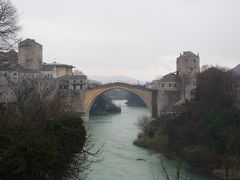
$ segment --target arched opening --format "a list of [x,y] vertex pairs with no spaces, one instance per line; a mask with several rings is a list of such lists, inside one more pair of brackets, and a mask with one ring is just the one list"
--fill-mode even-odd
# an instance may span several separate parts
[[113,85],[111,86],[99,88],[98,90],[93,91],[91,97],[89,97],[89,100],[87,104],[86,105],[86,113],[89,115],[90,110],[97,98],[97,97],[106,92],[110,91],[114,89],[120,89],[125,90],[134,94],[142,100],[151,114],[152,110],[152,106],[151,102],[152,100],[152,96],[151,92],[142,90],[139,88],[134,88],[123,85]]
[[147,107],[144,101],[136,94],[128,90],[116,88],[114,88],[100,94],[94,99],[91,107],[90,108],[89,115],[105,115],[109,114],[120,113],[121,112],[121,108],[119,105],[119,103],[123,103],[130,107],[134,106],[135,107]]

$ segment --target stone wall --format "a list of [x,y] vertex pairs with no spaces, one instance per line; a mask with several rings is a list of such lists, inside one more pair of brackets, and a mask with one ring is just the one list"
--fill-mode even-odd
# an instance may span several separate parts
[[38,43],[31,39],[27,39],[19,43],[18,51],[18,61],[19,65],[20,65],[25,68],[28,69],[40,71],[42,68],[42,45]]
[[163,113],[169,113],[174,111],[174,107],[175,103],[177,103],[179,101],[180,97],[180,91],[159,91],[158,94],[158,117]]
[[191,95],[192,89],[193,91],[196,87],[197,74],[200,72],[200,61],[199,56],[196,55],[189,51],[188,51],[186,52],[185,52],[177,58],[177,74],[180,76],[181,82],[182,99],[190,101],[192,97]]
[[70,76],[74,73],[72,73],[72,68],[68,67],[55,66],[53,70],[53,72],[54,78],[58,78],[64,76]]

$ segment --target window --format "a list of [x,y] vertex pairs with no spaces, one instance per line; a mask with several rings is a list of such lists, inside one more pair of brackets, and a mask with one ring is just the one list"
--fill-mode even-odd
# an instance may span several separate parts
[[171,87],[171,84],[169,84],[169,87]]
[[196,59],[194,59],[193,61],[195,64],[196,60]]
[[4,73],[4,77],[7,77],[7,73]]
[[162,83],[162,87],[164,87],[164,83]]
[[177,84],[175,82],[174,86],[177,87]]

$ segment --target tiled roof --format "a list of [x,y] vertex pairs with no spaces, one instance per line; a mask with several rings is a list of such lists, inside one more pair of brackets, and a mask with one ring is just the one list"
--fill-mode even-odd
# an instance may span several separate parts
[[54,66],[47,64],[43,64],[42,69],[42,71],[53,71]]
[[235,75],[240,75],[240,64],[238,65],[231,70]]
[[39,45],[42,46],[41,44],[37,42],[33,39],[28,38],[24,40],[20,42],[19,41],[19,45],[18,43],[19,47],[23,46],[34,43]]
[[179,82],[180,80],[179,76],[177,74],[173,73],[170,73],[168,74],[164,76],[162,76],[164,77],[160,79],[159,82]]
[[43,64],[43,66],[50,66],[54,67],[54,66],[58,67],[62,67],[75,68],[74,66],[65,64],[58,63],[54,62],[54,63]]
[[187,57],[191,56],[195,57],[199,57],[199,56],[190,51],[184,51],[183,54],[182,53],[180,57],[184,57],[185,56]]

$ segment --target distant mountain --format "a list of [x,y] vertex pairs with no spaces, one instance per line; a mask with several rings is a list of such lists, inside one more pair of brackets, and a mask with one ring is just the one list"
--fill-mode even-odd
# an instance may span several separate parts
[[132,84],[143,84],[147,83],[144,81],[140,81],[136,79],[126,76],[88,76],[88,80],[89,79],[97,81],[104,83],[118,82],[122,82]]

